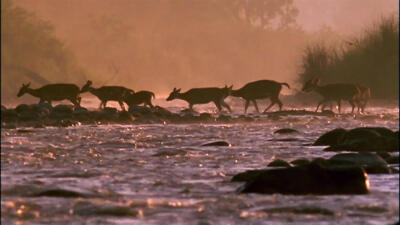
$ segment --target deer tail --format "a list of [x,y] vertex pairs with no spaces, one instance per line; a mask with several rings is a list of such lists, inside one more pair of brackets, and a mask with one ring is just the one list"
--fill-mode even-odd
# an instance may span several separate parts
[[279,83],[282,85],[287,86],[287,88],[291,89],[290,88],[290,87],[288,83]]

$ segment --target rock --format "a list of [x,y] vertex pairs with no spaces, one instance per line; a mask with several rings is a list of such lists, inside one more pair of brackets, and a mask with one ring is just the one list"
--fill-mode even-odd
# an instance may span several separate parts
[[72,210],[73,214],[81,216],[111,216],[115,217],[132,216],[137,216],[137,211],[133,210],[131,207],[119,204],[108,202],[101,202],[81,200],[77,200],[77,201],[73,203]]
[[313,145],[316,146],[322,146],[326,145],[333,146],[338,144],[344,135],[344,134],[348,131],[342,128],[338,128],[324,134],[317,139],[314,143]]
[[322,195],[335,194],[367,194],[369,190],[368,178],[364,170],[358,166],[336,167],[326,167],[315,162],[306,165],[280,169],[276,169],[261,171],[253,180],[247,181],[240,191],[243,193],[254,193],[273,194],[275,193],[301,195],[312,194]]
[[325,149],[327,151],[341,151],[348,150],[346,151],[368,152],[391,151],[399,151],[399,143],[397,133],[383,127],[360,127],[347,131],[341,128],[335,129],[326,133],[319,138],[317,140],[313,145],[327,145],[331,146]]
[[229,146],[227,147],[231,146],[231,144],[225,141],[216,141],[214,142],[206,143],[200,146]]
[[227,123],[232,121],[232,120],[231,116],[226,115],[222,115],[222,114],[217,117],[219,118],[216,118],[216,121],[219,122]]
[[399,156],[391,156],[387,158],[384,160],[389,164],[399,164]]
[[376,154],[366,152],[364,153],[346,153],[338,154],[333,156],[328,160],[329,164],[333,166],[348,165],[355,165],[360,166],[365,169],[365,171],[369,174],[382,174],[391,173],[392,171],[386,161]]
[[294,160],[290,162],[292,165],[297,165],[295,166],[299,165],[303,165],[311,163],[309,162],[311,161],[305,158],[300,158],[295,160]]
[[291,165],[287,162],[283,160],[279,159],[278,159],[276,160],[275,160],[268,164],[268,167],[291,167]]
[[25,111],[30,111],[30,109],[31,109],[29,105],[25,104],[22,104],[18,105],[15,109],[15,111],[18,113],[27,112]]
[[134,119],[130,113],[126,111],[122,111],[118,113],[118,120],[121,122],[130,122],[134,120]]
[[59,113],[72,114],[74,110],[73,111],[73,106],[71,105],[67,105],[61,104],[56,106],[55,106],[52,111],[52,112]]
[[231,180],[233,182],[248,182],[253,180],[259,175],[268,170],[250,170],[234,175]]
[[289,128],[285,128],[277,130],[273,133],[276,134],[286,134],[299,133],[297,130]]
[[155,106],[152,110],[154,114],[155,115],[161,117],[167,118],[175,115],[171,112],[164,108],[159,106]]
[[136,117],[140,117],[140,116],[152,114],[152,110],[150,108],[143,106],[131,106],[128,111],[134,116]]
[[213,116],[209,113],[202,113],[199,115],[199,119],[202,121],[212,121],[214,120]]

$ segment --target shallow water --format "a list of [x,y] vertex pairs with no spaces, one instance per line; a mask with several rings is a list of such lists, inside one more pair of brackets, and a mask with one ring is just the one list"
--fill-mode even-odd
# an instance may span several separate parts
[[[328,157],[336,153],[322,151],[323,147],[308,146],[321,134],[337,127],[350,128],[362,126],[382,126],[398,131],[398,109],[386,108],[369,108],[369,116],[355,117],[348,114],[333,118],[312,116],[290,116],[258,123],[225,124],[99,125],[35,128],[2,129],[1,151],[2,187],[2,224],[13,224],[21,221],[33,224],[306,224],[389,224],[399,220],[399,174],[381,175],[370,175],[371,192],[367,195],[300,196],[282,195],[237,194],[235,190],[243,184],[229,182],[233,175],[249,169],[263,169],[271,161],[278,158],[290,161],[297,158]],[[201,147],[201,145],[214,140],[225,140],[231,143],[231,147]],[[273,134],[279,128],[293,128],[301,133],[286,135]],[[212,111],[209,107],[202,111]]]

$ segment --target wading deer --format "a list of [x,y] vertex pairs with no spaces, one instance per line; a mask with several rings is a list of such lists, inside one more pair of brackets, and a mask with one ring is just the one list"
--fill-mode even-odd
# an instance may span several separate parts
[[181,89],[174,88],[167,99],[169,101],[176,99],[186,100],[189,104],[189,109],[193,111],[193,105],[198,104],[206,104],[210,102],[214,103],[220,112],[222,109],[221,105],[226,108],[231,112],[231,108],[229,106],[224,100],[228,95],[229,97],[232,87],[232,86],[228,87],[226,86],[223,88],[218,88],[214,87],[208,88],[197,88],[191,89],[184,93],[180,93]]
[[16,97],[20,97],[26,93],[31,95],[40,99],[39,103],[47,102],[51,105],[52,101],[56,101],[67,100],[71,101],[76,108],[80,106],[81,97],[79,96],[80,92],[79,87],[73,84],[65,84],[61,83],[57,84],[49,84],[37,89],[33,89],[29,87],[30,83],[26,84],[23,84],[18,93]]
[[283,85],[289,88],[291,87],[286,83],[280,83],[275,81],[269,80],[260,80],[258,81],[251,82],[245,85],[241,88],[237,90],[232,90],[230,95],[237,97],[241,97],[246,100],[245,105],[244,113],[246,114],[250,101],[253,102],[257,112],[259,113],[259,111],[256,100],[259,99],[264,99],[269,98],[271,101],[270,105],[263,111],[265,112],[269,109],[275,104],[279,104],[279,110],[281,111],[283,103],[279,99],[279,94]]
[[341,83],[324,85],[320,86],[320,78],[313,78],[305,83],[301,91],[309,92],[313,90],[322,95],[323,99],[319,102],[315,111],[317,112],[320,105],[322,105],[328,102],[333,101],[337,102],[339,114],[341,111],[341,100],[345,100],[349,102],[352,107],[352,113],[354,112],[355,104],[357,100],[358,96],[360,96],[360,91],[357,85]]
[[367,103],[371,97],[371,92],[370,88],[362,85],[357,85],[357,88],[358,87],[360,92],[358,97],[357,98],[356,102],[358,110],[358,114],[360,112],[360,108],[363,114]]
[[106,107],[107,101],[116,101],[120,104],[121,109],[125,111],[125,108],[123,102],[126,97],[130,94],[133,94],[134,92],[133,90],[120,86],[103,86],[99,88],[95,88],[91,87],[92,83],[93,82],[89,80],[82,88],[80,92],[82,93],[87,92],[89,92],[96,96],[101,102],[99,106],[100,109]]
[[155,96],[153,92],[147,91],[138,91],[140,92],[132,93],[128,94],[124,100],[125,103],[130,107],[138,105],[143,103],[145,107],[147,105],[151,108],[153,108],[152,101],[151,103],[152,98],[155,98]]

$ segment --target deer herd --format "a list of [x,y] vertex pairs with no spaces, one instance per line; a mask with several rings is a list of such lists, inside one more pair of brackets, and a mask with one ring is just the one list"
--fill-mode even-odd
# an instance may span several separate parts
[[[142,91],[136,92],[131,89],[120,86],[104,86],[97,88],[92,87],[92,81],[89,80],[81,89],[76,84],[65,84],[61,83],[55,84],[49,84],[39,88],[35,89],[30,88],[30,83],[22,85],[17,95],[19,97],[27,93],[40,99],[39,103],[47,102],[51,105],[52,101],[68,100],[73,103],[75,107],[80,107],[81,100],[80,93],[89,92],[98,98],[101,102],[99,108],[105,108],[108,101],[115,101],[119,103],[121,109],[125,111],[124,103],[131,107],[143,104],[152,108],[154,107],[151,101],[155,96],[153,92],[147,91]],[[231,108],[224,100],[229,96],[240,97],[245,100],[244,112],[245,114],[251,101],[258,113],[259,109],[256,100],[261,99],[270,99],[271,103],[264,111],[264,113],[277,103],[281,112],[283,103],[279,100],[279,96],[282,86],[291,87],[286,83],[281,83],[270,80],[259,80],[248,83],[238,90],[232,90],[233,86],[220,88],[215,87],[203,88],[194,88],[182,93],[180,89],[174,88],[166,100],[171,101],[175,99],[180,99],[188,102],[190,110],[193,110],[193,105],[213,102],[220,112],[224,106],[231,113]],[[339,114],[341,111],[341,101],[348,101],[352,107],[352,114],[356,106],[363,114],[367,103],[371,97],[370,88],[356,84],[341,83],[320,85],[320,78],[313,78],[304,84],[302,91],[309,92],[314,91],[320,94],[324,98],[317,104],[316,113],[320,107],[322,112],[329,102],[332,110],[332,102],[337,103]]]

